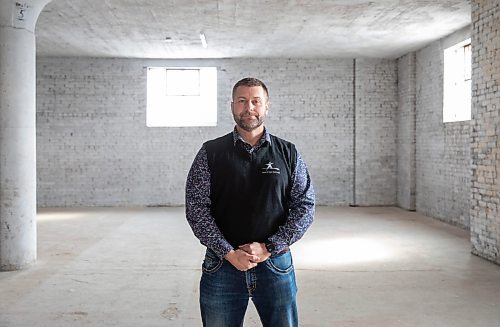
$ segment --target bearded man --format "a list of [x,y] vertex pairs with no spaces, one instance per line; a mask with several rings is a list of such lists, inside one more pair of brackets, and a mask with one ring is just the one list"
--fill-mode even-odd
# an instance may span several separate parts
[[188,175],[186,185],[186,217],[195,235],[207,249],[203,263],[200,285],[200,310],[204,326],[242,326],[249,299],[253,301],[263,326],[298,326],[298,318],[296,298],[297,288],[290,246],[301,238],[313,221],[315,196],[308,170],[294,144],[270,134],[263,125],[269,110],[269,93],[265,83],[255,78],[244,78],[233,85],[231,111],[236,125],[231,133],[204,143],[195,158]]

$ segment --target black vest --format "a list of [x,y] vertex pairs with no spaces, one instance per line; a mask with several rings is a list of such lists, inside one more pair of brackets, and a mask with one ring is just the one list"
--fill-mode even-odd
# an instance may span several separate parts
[[211,213],[217,225],[228,242],[236,248],[239,245],[254,242],[264,242],[283,225],[288,215],[292,175],[295,169],[297,153],[293,144],[271,135],[271,142],[266,142],[256,151],[250,154],[238,142],[234,145],[233,134],[230,133],[219,138],[206,142],[205,146],[211,177],[210,197],[211,201]]

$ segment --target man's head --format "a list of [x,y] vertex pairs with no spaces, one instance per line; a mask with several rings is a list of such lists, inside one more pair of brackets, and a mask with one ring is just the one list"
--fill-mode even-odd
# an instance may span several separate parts
[[244,130],[249,132],[261,127],[268,112],[269,106],[269,94],[267,88],[263,82],[255,78],[244,78],[236,83],[233,88],[231,108],[234,120],[238,126]]
[[262,87],[266,95],[267,101],[269,101],[269,95],[267,87],[261,80],[254,78],[249,77],[239,80],[233,87],[232,94],[233,102],[235,98],[235,93],[238,87],[242,86],[249,87]]

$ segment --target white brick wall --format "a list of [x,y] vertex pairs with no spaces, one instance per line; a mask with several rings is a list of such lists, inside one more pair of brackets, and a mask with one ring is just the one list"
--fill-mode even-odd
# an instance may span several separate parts
[[355,147],[356,171],[356,197],[355,201],[357,205],[396,205],[397,177],[396,137],[397,133],[396,125],[397,101],[397,61],[391,60],[357,59],[356,64],[356,115],[356,142]]
[[472,141],[472,188],[470,216],[471,220],[471,240],[474,253],[500,264],[500,138],[500,63],[499,59],[500,49],[500,3],[496,0],[473,0],[472,5],[472,125],[471,131]]
[[443,61],[443,49],[470,37],[470,29],[466,28],[452,34],[448,37],[433,43],[416,53],[416,210],[425,214],[464,228],[469,228],[470,168],[470,121],[448,123],[444,124],[442,119]]
[[[314,182],[319,204],[346,205],[353,203],[353,59],[318,60],[283,59],[159,60],[97,59],[93,58],[37,58],[37,142],[38,206],[118,206],[179,205],[184,203],[184,189],[185,177],[196,152],[204,141],[229,132],[234,127],[229,107],[231,87],[239,79],[246,76],[256,76],[268,84],[271,96],[271,110],[267,125],[272,133],[296,143],[308,165]],[[396,91],[396,62],[372,60],[360,63],[357,98],[360,103],[359,125],[364,129],[357,134],[360,179],[367,183],[356,186],[363,204],[394,204],[395,157],[394,138],[394,106]],[[162,128],[149,128],[145,126],[146,88],[145,67],[164,64],[184,66],[201,65],[216,65],[219,71],[218,96],[218,127]],[[367,174],[378,167],[383,173],[373,176]],[[377,124],[369,124],[373,118]]]

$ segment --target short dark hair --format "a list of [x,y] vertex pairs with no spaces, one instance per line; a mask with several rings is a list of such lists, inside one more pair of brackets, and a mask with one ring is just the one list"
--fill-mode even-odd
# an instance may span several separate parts
[[269,95],[268,90],[265,84],[260,80],[256,78],[247,77],[240,80],[233,86],[232,95],[233,100],[235,95],[236,90],[239,86],[243,86],[250,87],[258,86],[262,87],[266,95],[268,101],[269,99]]

